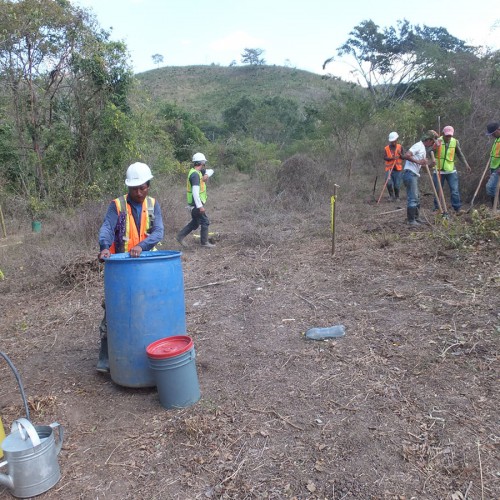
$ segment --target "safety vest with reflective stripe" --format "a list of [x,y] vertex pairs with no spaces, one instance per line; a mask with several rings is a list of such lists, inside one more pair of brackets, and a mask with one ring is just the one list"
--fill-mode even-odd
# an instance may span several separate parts
[[444,142],[443,137],[438,138],[440,142],[440,146],[438,146],[436,153],[436,168],[441,171],[448,172],[453,172],[455,169],[455,155],[457,140],[452,137],[448,143]]
[[392,150],[388,144],[385,148],[385,156],[392,159],[385,161],[385,171],[389,171],[393,168],[398,171],[401,171],[403,167],[403,161],[401,156],[402,148],[401,144],[397,143],[394,154],[393,156]]
[[495,170],[499,168],[500,166],[500,138],[496,138],[496,139],[492,146],[491,153],[490,165],[490,169]]
[[203,204],[205,204],[207,200],[206,182],[204,182],[202,173],[198,170],[194,168],[191,168],[188,174],[187,179],[187,203],[193,206],[195,205],[193,196],[192,191],[192,186],[190,182],[190,178],[193,173],[197,173],[200,178],[200,199]]
[[[128,194],[114,199],[118,215],[118,220],[115,229],[115,240],[110,248],[111,254],[127,252],[142,241],[147,238],[154,221],[154,213],[155,199],[151,197],[147,196],[143,202],[140,221],[140,231],[137,227],[132,212],[132,208],[127,201]],[[154,247],[152,250],[156,250]]]

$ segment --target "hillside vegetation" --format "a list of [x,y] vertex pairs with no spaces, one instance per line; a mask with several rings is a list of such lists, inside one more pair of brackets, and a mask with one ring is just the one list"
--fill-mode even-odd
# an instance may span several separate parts
[[[141,161],[151,166],[155,176],[182,178],[194,152],[202,151],[217,168],[220,182],[224,180],[223,170],[238,171],[265,178],[274,191],[278,182],[279,165],[300,154],[306,164],[317,162],[320,179],[327,174],[347,174],[348,180],[363,183],[381,164],[381,151],[390,131],[397,131],[402,144],[407,148],[417,141],[424,130],[452,124],[470,164],[476,167],[470,187],[475,184],[485,163],[489,141],[484,135],[485,124],[496,120],[500,90],[500,54],[467,45],[441,28],[413,26],[407,22],[382,30],[370,20],[360,23],[334,57],[346,58],[360,86],[292,68],[250,63],[239,66],[201,66],[165,67],[133,75],[126,44],[110,40],[91,13],[68,2],[52,0],[6,0],[0,3],[0,27],[6,38],[0,50],[0,196],[6,200],[6,217],[12,219],[14,212],[39,221],[58,210],[77,206],[89,200],[99,200],[123,188],[123,174],[130,163]],[[312,186],[305,186],[305,193],[316,192]]]
[[276,66],[244,66],[224,67],[213,65],[201,66],[165,67],[141,73],[136,75],[140,88],[149,93],[154,100],[163,100],[171,102],[193,114],[207,120],[221,121],[221,114],[223,110],[233,105],[243,97],[259,100],[275,96],[293,99],[301,105],[321,104],[331,97],[331,94],[351,86],[347,83],[298,69]]

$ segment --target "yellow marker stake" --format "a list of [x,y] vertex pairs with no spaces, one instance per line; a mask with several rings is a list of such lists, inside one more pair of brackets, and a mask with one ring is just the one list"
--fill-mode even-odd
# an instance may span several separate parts
[[5,433],[3,425],[1,418],[0,419],[0,458],[4,457],[3,456],[3,450],[1,449],[1,445],[3,441],[5,438]]
[[332,196],[331,197],[331,222],[332,244],[332,249],[331,251],[332,257],[335,253],[335,223],[336,215],[335,206],[337,195],[337,191],[338,185],[334,184],[334,191]]

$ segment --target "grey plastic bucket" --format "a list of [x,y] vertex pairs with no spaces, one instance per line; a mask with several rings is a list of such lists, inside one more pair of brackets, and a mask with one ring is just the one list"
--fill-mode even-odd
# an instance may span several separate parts
[[197,402],[201,398],[195,361],[196,355],[192,339],[188,336],[174,336],[158,340],[149,345],[146,349],[150,367],[154,375],[161,406],[167,409],[188,407]]

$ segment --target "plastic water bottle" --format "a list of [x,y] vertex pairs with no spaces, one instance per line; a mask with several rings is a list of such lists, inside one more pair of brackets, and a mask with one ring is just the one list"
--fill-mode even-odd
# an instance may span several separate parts
[[312,328],[306,331],[305,338],[311,340],[326,340],[326,339],[343,337],[345,334],[345,325],[334,325],[334,326],[319,328]]

